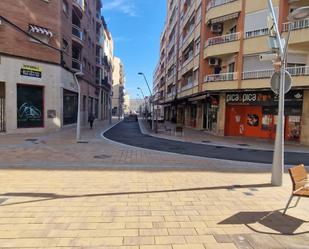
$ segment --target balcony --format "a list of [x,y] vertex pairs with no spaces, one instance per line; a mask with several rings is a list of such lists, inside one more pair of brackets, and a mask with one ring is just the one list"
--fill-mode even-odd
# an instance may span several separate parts
[[82,72],[82,64],[80,60],[75,58],[72,58],[72,70],[76,72]]
[[83,16],[84,10],[84,0],[73,0],[72,3],[74,9],[80,18]]
[[101,13],[100,12],[96,12],[96,20],[100,25],[101,23]]
[[212,2],[211,0],[207,6],[207,11],[208,11],[212,8],[222,5],[232,2],[237,1],[235,0],[212,0]]
[[182,46],[183,50],[191,43],[195,36],[194,31],[193,33],[195,25],[191,25],[188,31],[187,30],[187,34],[183,37],[182,42]]
[[214,37],[208,39],[205,45],[204,54],[204,58],[210,57],[213,56],[226,54],[235,53],[239,51],[240,44],[239,40],[240,40],[241,33],[239,31],[238,33],[234,33],[226,35]]
[[186,73],[193,68],[194,64],[193,57],[194,59],[193,54],[193,52],[192,52],[187,59],[187,60],[184,61],[182,65],[182,75]]
[[101,58],[102,57],[96,56],[96,66],[100,67],[104,66],[103,65]]
[[286,31],[291,30],[291,34],[289,42],[289,44],[304,43],[308,43],[309,41],[309,18],[299,21],[283,23],[283,32],[288,32]]
[[81,29],[81,28],[76,25],[72,24],[72,29],[73,41],[77,42],[79,45],[83,46],[83,33]]
[[221,36],[213,37],[208,39],[206,43],[206,46],[210,46],[218,44],[226,43],[236,41],[240,39],[240,32],[236,33],[234,33]]
[[264,29],[260,29],[249,31],[248,30],[245,34],[245,37],[246,39],[256,37],[269,35],[269,29],[267,28],[262,28]]
[[[243,72],[242,75],[242,88],[246,89],[247,88],[265,88],[270,86],[270,79],[272,75],[275,71],[274,69],[266,69],[264,70],[258,70]],[[285,69],[291,74],[292,78],[292,82],[294,87],[299,86],[303,86],[308,85],[309,77],[309,66],[305,66],[293,67],[289,67]]]
[[210,20],[218,17],[225,16],[235,13],[237,13],[241,11],[241,1],[239,0],[211,0],[207,7],[207,14],[205,20],[207,24],[209,21]]
[[214,74],[210,75],[206,75],[204,79],[204,82],[215,82],[228,81],[232,81],[237,80],[237,72],[230,72],[228,73]]

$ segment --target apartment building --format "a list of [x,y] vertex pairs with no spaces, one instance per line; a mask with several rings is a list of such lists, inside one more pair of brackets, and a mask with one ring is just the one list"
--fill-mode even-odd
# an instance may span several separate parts
[[113,56],[114,45],[111,33],[109,31],[106,23],[103,17],[102,16],[102,21],[103,27],[102,31],[103,39],[103,57],[101,57],[101,61],[103,65],[103,70],[101,76],[103,91],[101,97],[102,115],[102,119],[106,119],[110,117],[111,116],[112,102],[112,84],[113,66],[113,62],[114,54]]
[[113,115],[118,116],[122,116],[124,112],[124,92],[125,80],[124,67],[119,57],[114,57],[113,62],[113,86],[112,107],[112,111]]
[[1,132],[16,133],[42,132],[59,128],[76,123],[78,102],[78,90],[74,75],[77,77],[81,90],[81,113],[82,121],[86,124],[89,113],[93,113],[99,118],[103,118],[102,112],[103,106],[99,100],[103,94],[102,77],[104,69],[101,62],[103,45],[102,32],[103,23],[101,15],[101,1],[69,0],[54,1],[34,0],[1,0],[0,5],[0,97],[0,108]]
[[[270,78],[275,70],[272,61],[260,61],[259,54],[270,52],[268,41],[270,34],[267,22],[268,10],[267,0],[255,1],[243,0],[169,0],[167,8],[167,20],[161,36],[160,59],[154,74],[154,89],[164,109],[164,118],[186,126],[211,132],[217,135],[254,137],[261,138],[274,139],[277,119],[278,96],[270,90]],[[287,30],[291,30],[287,63],[288,70],[292,76],[293,82],[292,89],[286,94],[285,111],[285,139],[309,144],[309,55],[308,49],[309,41],[309,20],[288,23],[287,16],[291,11],[302,6],[308,5],[308,1],[302,0],[273,0],[282,36],[287,36]],[[173,53],[173,45],[175,50],[175,57]],[[173,34],[176,38],[174,45]]]

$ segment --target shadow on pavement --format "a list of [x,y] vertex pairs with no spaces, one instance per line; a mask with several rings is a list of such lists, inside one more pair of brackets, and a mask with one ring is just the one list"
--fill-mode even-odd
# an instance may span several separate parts
[[44,199],[19,202],[4,204],[0,205],[0,206],[6,206],[22,204],[29,203],[60,199],[75,198],[91,197],[110,196],[124,195],[147,194],[163,193],[176,192],[203,191],[208,190],[219,190],[224,189],[232,191],[236,189],[247,188],[265,188],[274,187],[268,183],[263,183],[261,184],[256,184],[236,185],[220,186],[206,187],[188,188],[170,189],[142,191],[119,192],[109,193],[86,194],[82,195],[61,195],[53,193],[43,193],[21,192],[11,192],[2,194],[1,196],[20,197],[44,198]]
[[309,233],[309,231],[300,232],[294,233],[303,223],[309,223],[307,221],[293,217],[288,215],[284,215],[279,211],[284,209],[274,211],[254,212],[240,212],[218,223],[219,224],[246,225],[250,229],[255,232],[264,234],[277,235],[297,235]]

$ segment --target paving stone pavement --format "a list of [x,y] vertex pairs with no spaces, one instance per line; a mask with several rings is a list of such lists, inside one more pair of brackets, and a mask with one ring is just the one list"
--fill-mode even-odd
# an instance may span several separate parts
[[167,249],[248,248],[309,248],[309,207],[307,199],[302,199],[297,207],[289,209],[286,217],[281,214],[291,191],[291,184],[288,175],[284,174],[284,183],[282,187],[270,187],[269,165],[249,164],[155,152],[124,146],[101,139],[99,135],[109,125],[97,123],[99,127],[92,131],[86,129],[82,132],[89,144],[75,144],[74,139],[74,131],[70,130],[45,136],[39,136],[36,142],[25,142],[22,136],[9,138],[6,136],[0,137],[0,156],[2,169],[0,169],[0,248],[93,248],[116,249]]

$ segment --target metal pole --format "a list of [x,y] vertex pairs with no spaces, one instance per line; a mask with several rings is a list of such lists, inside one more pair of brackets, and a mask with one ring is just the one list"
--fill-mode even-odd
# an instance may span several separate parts
[[[283,177],[284,165],[284,107],[285,99],[284,101],[285,88],[284,90],[285,82],[285,64],[286,58],[285,60],[287,50],[284,46],[279,32],[277,18],[276,20],[275,12],[273,7],[272,0],[268,0],[268,3],[274,25],[274,29],[277,41],[279,45],[280,60],[281,64],[280,75],[281,73],[280,82],[279,93],[278,110],[278,114],[276,130],[275,144],[274,149],[272,169],[271,184],[275,186],[281,186]],[[285,45],[287,47],[288,40]]]
[[77,78],[77,74],[79,73],[74,73],[73,75],[77,86],[78,92],[78,103],[77,118],[76,135],[76,140],[77,142],[80,141],[81,137],[81,133],[80,116],[81,100],[81,91],[79,82]]
[[148,82],[144,73],[140,72],[142,73],[138,73],[142,75],[143,75],[145,81],[147,85],[150,95],[149,104],[150,102],[150,107],[152,111],[152,129],[154,132],[154,108],[153,99],[153,95],[148,83]]

